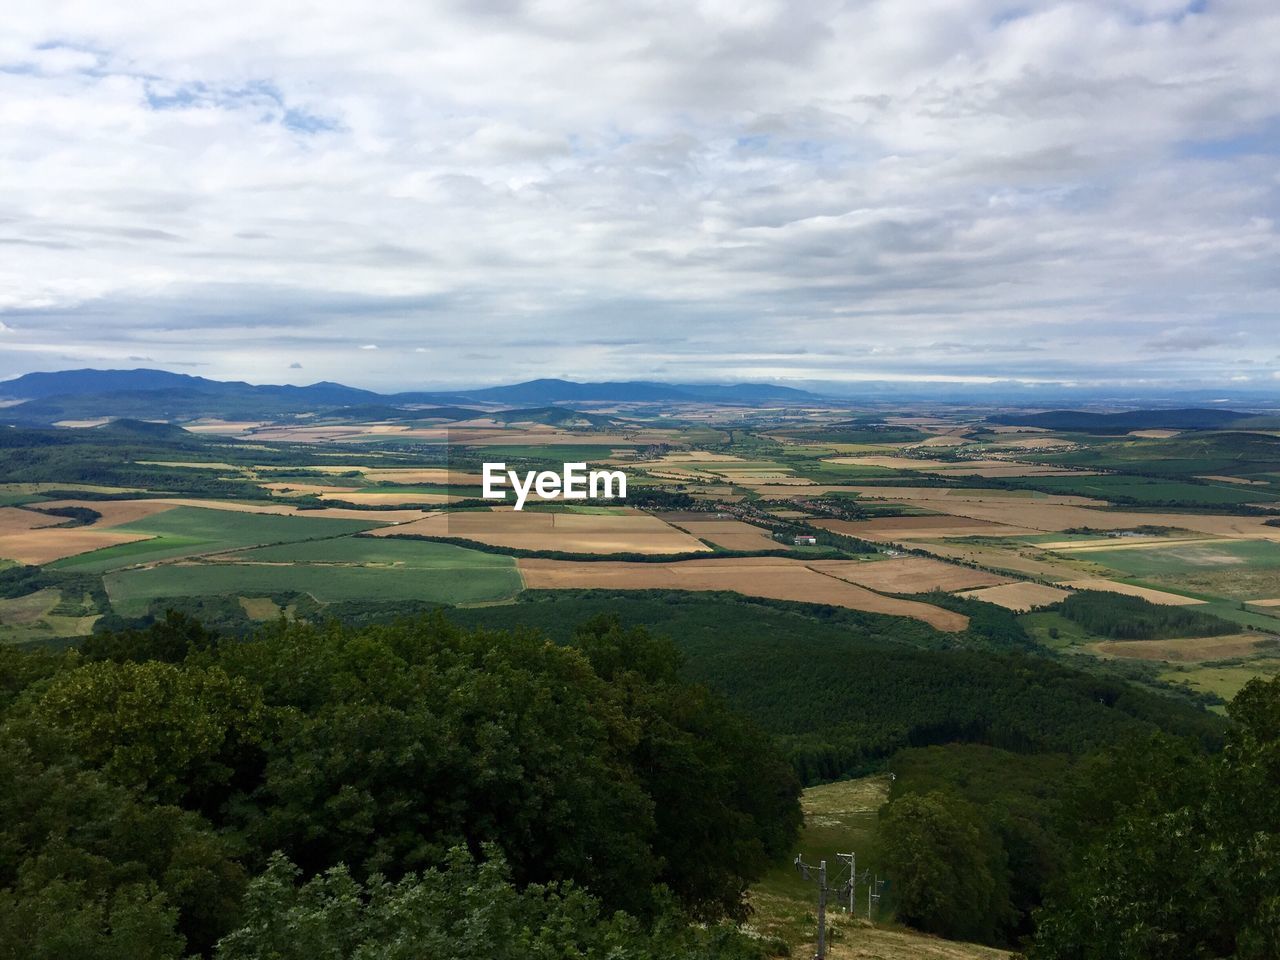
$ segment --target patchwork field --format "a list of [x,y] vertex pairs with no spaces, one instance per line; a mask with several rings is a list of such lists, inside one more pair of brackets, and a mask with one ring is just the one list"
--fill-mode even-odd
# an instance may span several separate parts
[[1,507],[0,512],[0,558],[26,564],[44,564],[86,552],[145,539],[146,534],[121,531],[110,531],[87,526],[59,527],[67,519],[12,507]]
[[874,562],[860,561],[811,561],[808,565],[813,569],[880,592],[908,594],[935,591],[955,591],[994,586],[1008,582],[1008,578],[972,568],[921,557],[901,557]]
[[63,591],[57,588],[46,588],[21,597],[0,599],[0,643],[18,643],[54,637],[81,636],[88,634],[98,617],[95,613],[83,613],[83,604],[73,603],[68,611]]
[[711,551],[707,546],[694,537],[665,523],[655,516],[638,511],[628,511],[622,514],[584,514],[529,510],[496,509],[437,514],[418,521],[376,531],[375,536],[417,535],[466,539],[491,545],[527,550],[549,550],[579,553],[623,553],[664,554]]
[[[375,527],[377,523],[370,520],[328,519],[181,506],[102,532],[97,536],[124,536],[131,540],[60,561],[57,568],[89,573],[110,571],[133,565],[265,544],[313,540],[346,535]],[[75,533],[82,528],[75,528],[64,532]]]
[[1026,528],[1011,526],[985,520],[958,519],[953,516],[909,516],[905,517],[889,517],[858,521],[836,520],[815,520],[814,525],[834,532],[869,540],[887,542],[921,539],[933,539],[975,536],[994,537],[1015,537],[1034,532]]
[[735,558],[731,559],[697,559],[667,563],[603,561],[583,562],[521,558],[518,565],[528,589],[665,589],[707,591],[731,591],[750,596],[824,604],[919,619],[941,630],[958,631],[967,627],[968,617],[921,602],[886,597],[818,569],[802,561],[785,558]]

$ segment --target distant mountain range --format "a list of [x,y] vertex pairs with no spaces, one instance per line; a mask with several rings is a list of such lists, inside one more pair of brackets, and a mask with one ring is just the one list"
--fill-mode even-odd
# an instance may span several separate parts
[[1140,410],[1112,413],[1099,413],[1065,410],[1059,410],[1037,413],[1011,413],[989,417],[987,421],[996,424],[1035,427],[1054,430],[1073,430],[1085,432],[1124,432],[1147,429],[1172,429],[1183,430],[1222,429],[1237,425],[1241,421],[1253,418],[1257,415],[1222,409],[1189,408],[1191,409]]
[[[641,381],[583,383],[556,379],[540,379],[517,384],[458,391],[381,394],[328,381],[303,386],[255,385],[240,381],[222,381],[153,369],[113,370],[84,369],[30,374],[0,383],[0,398],[23,401],[0,410],[0,421],[30,425],[106,417],[179,421],[199,418],[254,419],[313,412],[369,419],[430,418],[431,412],[405,409],[426,404],[448,410],[445,419],[461,419],[475,415],[475,410],[457,409],[467,404],[548,407],[558,404],[598,402],[719,402],[747,404],[814,402],[822,398],[807,391],[764,384],[713,385],[669,384]],[[544,408],[539,419],[545,422],[568,422],[568,417]]]

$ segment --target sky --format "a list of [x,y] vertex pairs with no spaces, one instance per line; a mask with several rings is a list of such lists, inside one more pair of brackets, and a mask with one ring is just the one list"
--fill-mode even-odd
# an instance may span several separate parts
[[1280,388],[1280,4],[1273,0],[1057,2],[977,0],[674,0],[670,2],[219,0],[44,1],[7,8],[0,50],[0,378],[40,369],[149,367],[265,383],[335,380],[378,390],[477,385],[542,378],[855,383],[875,381]]

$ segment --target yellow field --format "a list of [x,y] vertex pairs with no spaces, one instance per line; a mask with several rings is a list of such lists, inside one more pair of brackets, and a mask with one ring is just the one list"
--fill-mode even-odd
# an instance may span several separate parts
[[1084,575],[1078,566],[1054,562],[999,547],[960,542],[946,543],[912,540],[911,549],[921,549],[941,558],[976,564],[1029,577],[1059,581],[1077,578]]
[[617,515],[578,514],[506,509],[435,514],[419,521],[374,531],[373,535],[418,534],[428,536],[462,538],[492,545],[528,550],[552,550],[576,553],[621,553],[664,554],[711,551],[708,547],[692,536],[667,524],[656,517],[636,510]]
[[[1267,527],[1264,517],[1231,516],[1207,514],[1163,514],[1102,510],[1043,499],[1008,498],[997,502],[993,499],[955,499],[948,497],[911,499],[910,504],[951,515],[993,523],[1023,527],[1040,532],[1060,532],[1067,529],[1087,527],[1117,530],[1131,529],[1144,525],[1161,526],[1189,530],[1214,536],[1280,541],[1280,527]],[[886,488],[880,488],[885,502],[898,502],[898,498]]]
[[842,465],[871,466],[897,470],[911,470],[957,476],[999,477],[1044,476],[1066,474],[1085,475],[1089,472],[1040,464],[1020,463],[1012,461],[995,460],[948,461],[889,456],[832,457],[825,462]]
[[268,490],[277,495],[294,496],[300,496],[310,494],[330,494],[347,493],[359,490],[364,488],[351,486],[332,486],[299,482],[271,482],[258,484],[264,489]]
[[130,534],[96,529],[89,527],[33,529],[27,532],[0,535],[0,557],[26,564],[43,564],[88,551],[149,538],[146,534]]
[[133,522],[171,509],[179,505],[177,500],[156,499],[107,501],[65,500],[49,502],[41,505],[47,507],[81,507],[95,510],[102,516],[97,520],[88,529],[100,529],[109,528]]
[[904,557],[871,562],[838,560],[809,562],[810,568],[880,592],[904,594],[929,592],[934,590],[955,591],[994,586],[1009,582],[1009,578],[967,567],[922,557]]
[[1023,612],[1035,607],[1056,603],[1069,595],[1069,591],[1034,583],[1018,582],[959,593],[960,596],[995,604],[1014,611]]
[[1016,537],[1036,532],[1029,529],[980,520],[959,520],[952,516],[912,516],[908,517],[887,517],[861,521],[831,520],[815,520],[814,525],[842,534],[879,542],[902,541],[916,539],[933,539],[975,536],[1000,537]]
[[759,527],[738,520],[717,520],[685,521],[673,522],[673,525],[700,539],[729,550],[752,551],[782,549],[785,545],[773,539],[769,532]]
[[816,569],[815,565],[787,558],[735,558],[731,559],[699,559],[666,563],[590,562],[520,559],[518,565],[528,589],[592,588],[597,589],[659,589],[709,591],[730,591],[752,596],[824,604],[919,619],[941,630],[958,631],[967,628],[968,617],[921,602],[887,597]]
[[51,516],[34,511],[13,507],[0,507],[0,536],[18,534],[32,530],[55,525],[66,522],[66,518]]
[[1148,588],[1122,583],[1100,578],[1088,578],[1064,582],[1062,586],[1078,590],[1093,590],[1113,592],[1130,596],[1139,597],[1153,603],[1175,606],[1183,606],[1201,604],[1206,601]]

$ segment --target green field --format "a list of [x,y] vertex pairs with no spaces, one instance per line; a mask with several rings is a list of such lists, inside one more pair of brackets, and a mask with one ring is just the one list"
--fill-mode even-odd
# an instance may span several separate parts
[[230,511],[196,507],[177,507],[171,510],[113,529],[152,535],[152,539],[114,546],[57,561],[49,567],[84,572],[106,572],[137,563],[231,550],[240,547],[311,540],[348,535],[382,525],[375,519],[364,521]]
[[1143,503],[1188,502],[1225,506],[1272,501],[1278,498],[1280,494],[1266,487],[1235,485],[1223,483],[1197,483],[1122,475],[1100,475],[1083,477],[1040,477],[1010,480],[1016,484],[1023,484],[1041,491],[1106,499],[1123,498]]
[[171,597],[220,595],[258,597],[287,592],[308,593],[321,603],[349,600],[389,601],[420,600],[454,605],[508,600],[523,588],[513,559],[433,542],[349,537],[316,542],[287,544],[247,551],[226,562],[171,563],[143,569],[116,571],[103,578],[114,608],[123,615],[140,615],[155,600]]
[[1228,573],[1234,568],[1245,570],[1280,567],[1280,545],[1273,541],[1242,541],[1193,543],[1175,546],[1134,547],[1091,551],[1077,556],[1098,563],[1132,577],[1166,576],[1210,571]]
[[1040,462],[1091,468],[1113,469],[1154,476],[1179,477],[1218,475],[1253,477],[1276,469],[1280,462],[1280,438],[1259,433],[1198,431],[1167,439],[1143,439],[1127,438],[1111,440],[1068,434],[1069,438],[1086,444],[1085,448],[1065,453],[1050,453],[1030,455],[1025,458]]
[[467,447],[465,460],[461,457],[451,458],[450,466],[456,469],[461,467],[464,462],[473,460],[477,463],[507,460],[529,460],[559,465],[568,462],[589,462],[611,458],[614,450],[635,448],[638,444],[624,444],[609,445],[589,444],[511,445],[499,445],[475,447]]

